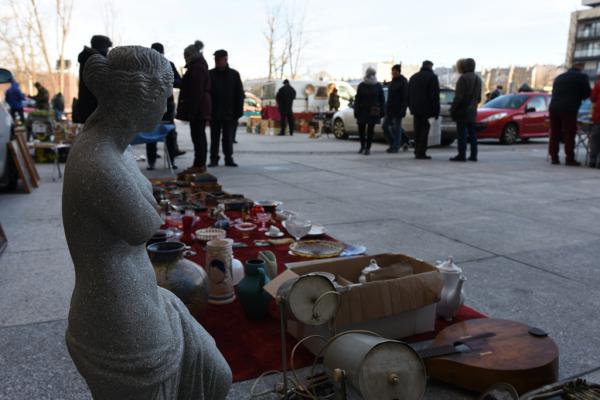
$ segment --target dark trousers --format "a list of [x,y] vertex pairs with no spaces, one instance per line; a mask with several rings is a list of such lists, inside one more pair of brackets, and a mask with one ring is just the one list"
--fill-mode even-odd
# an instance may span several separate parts
[[477,132],[476,127],[476,123],[472,122],[461,122],[457,122],[458,155],[463,158],[466,158],[467,139],[470,144],[470,158],[477,158],[478,150]]
[[564,150],[566,157],[566,161],[574,161],[575,159],[574,151],[575,143],[575,138],[577,130],[577,113],[554,112],[550,111],[550,132],[549,153],[553,161],[559,159],[559,150],[561,137],[564,142]]
[[25,121],[24,113],[23,109],[16,109],[10,108],[10,113],[15,123],[17,122],[16,117],[17,113],[18,114],[21,121],[24,125]]
[[589,165],[599,167],[600,157],[600,124],[595,124],[593,125],[590,142]]
[[285,132],[286,122],[289,127],[290,136],[293,135],[294,129],[294,120],[293,113],[289,113],[281,114],[280,112],[281,118],[280,122],[281,128],[280,136],[281,135],[285,135]]
[[210,122],[211,133],[210,158],[211,163],[218,163],[219,159],[219,147],[221,141],[222,143],[223,152],[226,163],[233,161],[233,136],[237,126],[238,120],[219,120]]
[[370,150],[374,134],[374,129],[375,123],[358,123],[359,134],[361,149],[365,149]]
[[428,143],[428,137],[430,128],[430,124],[428,118],[414,115],[414,135],[415,147],[414,154],[418,157],[425,156],[427,151]]
[[193,166],[198,167],[206,167],[207,146],[207,142],[206,135],[205,131],[206,121],[202,120],[198,120],[196,121],[190,121],[190,128],[194,149],[194,159]]
[[[173,129],[165,136],[165,140],[171,164],[174,165],[174,159],[176,150],[175,143],[175,129]],[[146,143],[146,151],[147,161],[149,166],[154,166],[156,161],[157,155],[157,142],[152,143]]]

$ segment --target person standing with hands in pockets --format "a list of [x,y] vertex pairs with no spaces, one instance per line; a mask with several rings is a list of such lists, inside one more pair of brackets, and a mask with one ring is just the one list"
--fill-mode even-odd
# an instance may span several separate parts
[[422,64],[421,70],[410,78],[409,85],[409,108],[414,117],[415,159],[426,160],[432,159],[426,153],[428,145],[428,139],[430,127],[429,118],[433,118],[438,119],[440,114],[440,91],[438,78],[433,71],[433,62],[425,60]]

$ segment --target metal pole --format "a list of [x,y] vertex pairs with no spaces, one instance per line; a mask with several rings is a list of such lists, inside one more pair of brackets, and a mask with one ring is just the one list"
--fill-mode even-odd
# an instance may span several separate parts
[[280,296],[276,299],[278,300],[280,315],[280,328],[281,350],[282,369],[283,383],[283,390],[284,396],[287,396],[288,391],[287,370],[287,358],[286,333],[285,310],[285,301]]

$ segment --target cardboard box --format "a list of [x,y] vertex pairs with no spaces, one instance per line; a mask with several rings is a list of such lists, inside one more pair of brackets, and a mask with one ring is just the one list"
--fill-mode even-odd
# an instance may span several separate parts
[[[441,275],[437,269],[430,264],[402,254],[381,254],[377,255],[307,261],[286,264],[288,271],[265,288],[272,295],[281,283],[288,279],[314,272],[329,272],[336,275],[336,282],[342,286],[338,311],[334,323],[316,327],[305,325],[288,319],[288,332],[299,340],[315,333],[328,338],[335,332],[354,330],[369,330],[391,339],[398,339],[416,334],[434,330],[436,304],[440,298],[443,282]],[[403,277],[359,284],[359,275],[373,258],[381,268],[396,267],[401,264],[412,267],[412,273]],[[309,349],[315,353],[322,345],[322,341],[315,340],[306,342]]]

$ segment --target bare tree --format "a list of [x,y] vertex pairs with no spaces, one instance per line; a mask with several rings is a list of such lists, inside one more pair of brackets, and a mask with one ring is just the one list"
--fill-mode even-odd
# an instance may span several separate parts
[[289,77],[296,79],[299,75],[299,71],[302,61],[303,51],[307,45],[305,25],[306,15],[306,4],[300,13],[298,13],[296,3],[287,6],[281,1],[273,6],[267,6],[267,26],[264,32],[264,36],[267,43],[268,53],[268,78],[273,79],[274,77],[283,78],[286,74],[286,66],[289,71]]
[[73,7],[73,0],[56,0],[56,11],[58,19],[59,41],[59,91],[64,94],[64,85],[65,65],[64,54],[66,41],[70,30],[71,19]]
[[280,10],[281,4],[267,9],[267,18],[266,16],[267,27],[263,34],[267,43],[268,51],[268,79],[272,79],[277,69],[277,62],[275,54],[275,48],[277,39],[276,35],[277,29],[277,23]]
[[120,41],[120,36],[117,31],[116,27],[118,18],[118,11],[114,1],[112,0],[104,0],[103,7],[103,12],[102,14],[105,33],[111,40],[116,46]]
[[56,91],[57,86],[55,77],[53,71],[52,64],[50,60],[49,50],[46,41],[46,32],[45,32],[37,1],[38,0],[30,0],[31,10],[35,22],[34,27],[34,31],[38,42],[39,48],[45,64],[48,73],[50,78],[50,84],[52,91]]

